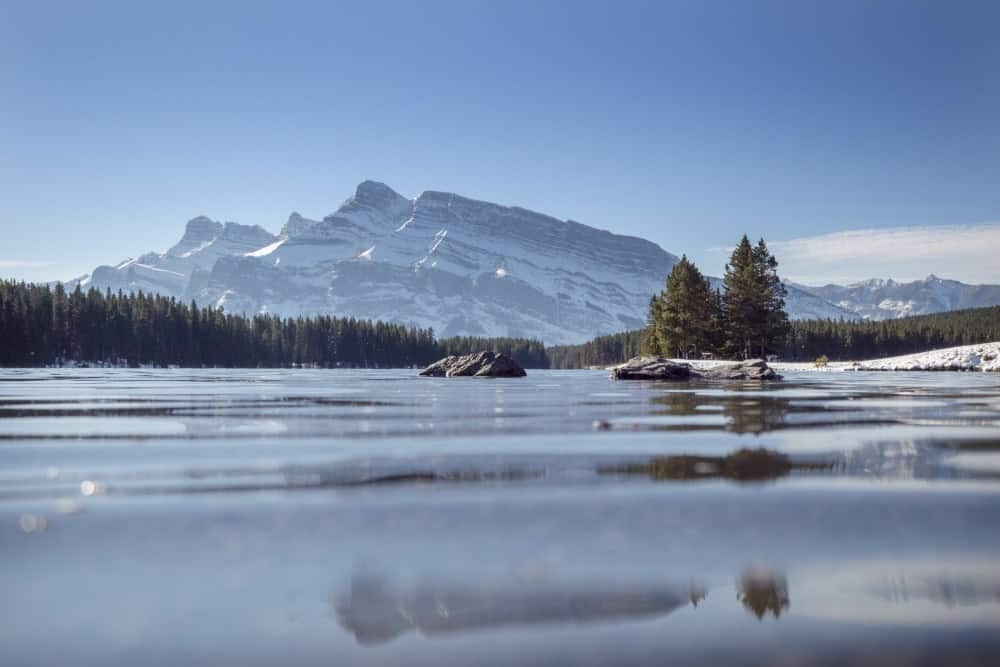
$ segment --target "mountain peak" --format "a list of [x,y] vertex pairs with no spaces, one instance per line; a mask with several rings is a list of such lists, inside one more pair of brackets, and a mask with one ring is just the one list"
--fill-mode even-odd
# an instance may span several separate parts
[[358,185],[355,192],[354,200],[364,203],[376,205],[404,199],[401,195],[385,184],[383,183],[371,180],[365,180]]
[[223,226],[222,223],[215,221],[208,217],[203,215],[199,215],[189,220],[186,224],[185,229],[186,233],[191,232],[196,232],[210,230],[221,230]]
[[280,236],[288,238],[300,236],[306,232],[311,227],[317,223],[317,221],[303,217],[300,213],[293,211],[289,216],[287,221],[279,233]]
[[180,256],[190,252],[201,246],[208,244],[222,233],[224,226],[221,222],[214,221],[206,216],[200,215],[189,220],[186,224],[184,233],[179,242],[167,251],[168,255]]
[[[414,199],[405,198],[383,183],[366,179],[336,211],[317,221],[292,211],[277,238],[258,226],[216,222],[204,215],[191,219],[182,241],[165,253],[144,255],[126,265],[93,273],[91,283],[103,287],[156,291],[203,304],[225,303],[232,312],[266,312],[289,315],[333,314],[433,328],[439,335],[532,336],[550,343],[575,343],[605,334],[644,327],[650,296],[662,290],[663,280],[678,259],[651,241],[617,234],[519,207],[464,197],[451,191],[429,190]],[[843,318],[852,314],[822,298],[789,287],[788,306],[791,317]],[[874,289],[864,297],[882,301]]]
[[889,279],[873,279],[845,286],[831,285],[809,289],[812,293],[858,314],[867,319],[880,320],[912,315],[927,314],[967,308],[974,308],[1000,304],[1000,285],[973,286],[954,280],[942,278],[932,273],[925,278],[906,282]]
[[246,225],[234,222],[225,222],[221,238],[246,240],[252,242],[259,240],[267,240],[266,243],[272,241],[275,236],[259,225]]

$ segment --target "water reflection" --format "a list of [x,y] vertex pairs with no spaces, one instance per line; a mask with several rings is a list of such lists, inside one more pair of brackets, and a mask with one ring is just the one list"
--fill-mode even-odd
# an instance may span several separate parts
[[439,580],[421,580],[412,587],[397,587],[389,579],[369,573],[352,576],[348,590],[334,601],[338,623],[362,644],[371,645],[389,641],[407,632],[417,631],[426,636],[442,635],[515,626],[596,623],[655,618],[689,605],[696,606],[706,595],[704,588],[696,585],[669,585],[661,582],[617,587],[609,584],[529,583],[518,581],[478,581],[467,583]]
[[740,579],[737,598],[747,610],[761,620],[770,612],[775,619],[779,618],[782,612],[789,608],[789,596],[787,579],[784,575],[765,569],[751,569],[744,573]]
[[763,391],[751,396],[745,395],[741,392],[728,392],[715,389],[705,393],[691,392],[674,392],[654,396],[650,402],[658,407],[664,408],[663,413],[672,417],[713,413],[722,416],[725,430],[739,433],[761,433],[784,427],[786,417],[793,408],[789,399],[776,392],[770,395]]
[[787,475],[794,470],[828,470],[832,464],[821,462],[792,461],[787,455],[761,448],[755,449],[741,449],[727,456],[678,455],[652,458],[649,462],[598,467],[598,474],[631,474],[646,475],[655,480],[688,480],[722,478],[745,482],[756,482],[776,479]]
[[920,600],[942,605],[946,607],[969,606],[1000,602],[1000,580],[983,577],[965,576],[952,576],[937,574],[923,574],[925,575],[884,577],[871,584],[872,595],[889,602],[904,603]]
[[917,420],[940,420],[945,423],[960,417],[964,420],[986,423],[996,415],[978,405],[977,411],[970,412],[963,407],[966,397],[958,395],[942,397],[933,401],[915,398],[904,390],[873,393],[857,388],[824,391],[785,383],[778,387],[751,389],[709,387],[660,390],[647,399],[653,408],[647,415],[621,419],[619,424],[625,426],[643,426],[656,430],[695,430],[718,429],[741,434],[759,434],[787,428],[913,423]]
[[[610,384],[605,373],[533,372],[535,382],[497,383],[421,383],[408,371],[203,371],[181,374],[30,372],[25,379],[0,384],[0,582],[7,605],[0,633],[0,664],[62,664],[69,645],[78,663],[149,664],[140,647],[165,664],[182,664],[195,651],[225,654],[249,664],[279,664],[293,645],[301,662],[452,664],[858,663],[1000,664],[999,475],[1000,376],[965,374],[799,374],[772,388]],[[352,565],[378,553],[393,576],[352,576]],[[544,577],[514,566],[538,558]],[[752,562],[782,564],[780,571],[746,567]],[[707,479],[742,483],[671,483]]]
[[796,616],[853,623],[906,625],[927,624],[982,626],[1000,626],[1000,565],[991,557],[976,558],[957,553],[938,555],[932,558],[854,560],[833,564],[818,564],[796,572]]

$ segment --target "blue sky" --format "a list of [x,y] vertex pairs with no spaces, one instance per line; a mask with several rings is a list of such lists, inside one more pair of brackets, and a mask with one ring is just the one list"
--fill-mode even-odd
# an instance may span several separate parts
[[[314,218],[334,210],[364,178],[380,179],[406,195],[434,188],[530,208],[619,232],[643,236],[676,253],[686,252],[710,272],[721,272],[726,248],[745,232],[775,241],[790,277],[808,281],[888,276],[906,279],[932,272],[969,281],[1000,281],[1000,84],[1000,2],[749,2],[500,2],[54,2],[0,2],[0,275],[37,280],[69,277],[177,241],[186,220],[199,214],[278,229],[293,209]],[[886,253],[859,259],[842,246],[853,239],[860,249],[883,243]],[[959,226],[968,246],[938,244]],[[840,253],[821,260],[832,233]]]

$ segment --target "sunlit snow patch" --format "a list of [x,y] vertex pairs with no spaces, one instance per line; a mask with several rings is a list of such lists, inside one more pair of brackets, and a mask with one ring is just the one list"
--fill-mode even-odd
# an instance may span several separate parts
[[287,239],[282,238],[257,250],[245,254],[245,256],[256,257],[261,257],[269,255],[283,245]]

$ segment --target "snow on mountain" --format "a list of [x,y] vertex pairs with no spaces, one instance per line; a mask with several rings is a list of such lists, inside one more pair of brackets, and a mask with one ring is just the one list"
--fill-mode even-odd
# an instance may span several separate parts
[[[366,181],[336,211],[317,221],[292,213],[277,237],[263,229],[199,217],[188,222],[183,238],[165,253],[150,253],[114,266],[103,266],[78,281],[85,287],[153,291],[245,313],[268,312],[284,315],[330,314],[385,320],[434,329],[440,335],[527,336],[551,343],[572,343],[644,325],[650,296],[663,288],[666,277],[677,258],[650,241],[609,232],[519,208],[478,201],[447,192],[427,191],[409,200],[382,183]],[[789,285],[788,308],[791,317],[855,317],[814,294]]]
[[642,326],[650,295],[659,289],[676,258],[649,241],[618,235],[530,211],[465,198],[451,193],[427,191],[410,201],[383,184],[367,181],[337,211],[320,221],[289,220],[280,240],[247,256],[223,258],[215,264],[206,284],[193,295],[197,300],[247,312],[304,313],[333,313],[433,327],[440,335],[502,335],[539,337],[548,342],[578,342],[598,335]]
[[[802,288],[802,287],[786,281],[784,284],[786,289],[786,309],[790,319],[796,320],[813,319],[854,320],[861,319],[860,315],[835,304]],[[722,278],[708,277],[712,288],[724,292],[724,283]]]
[[966,308],[1000,305],[1000,285],[971,285],[952,280],[943,279],[931,274],[926,279],[905,283],[897,282],[891,279],[872,279],[845,286],[835,285],[826,285],[819,287],[795,286],[853,312],[867,319],[880,320],[912,315],[927,314]]
[[113,266],[101,265],[90,274],[65,283],[71,289],[79,283],[83,288],[96,287],[100,289],[153,292],[180,298],[185,297],[195,273],[208,271],[220,257],[248,253],[274,241],[275,236],[260,227],[243,225],[231,222],[223,223],[200,216],[188,221],[184,234],[179,242],[163,253],[148,253]]

